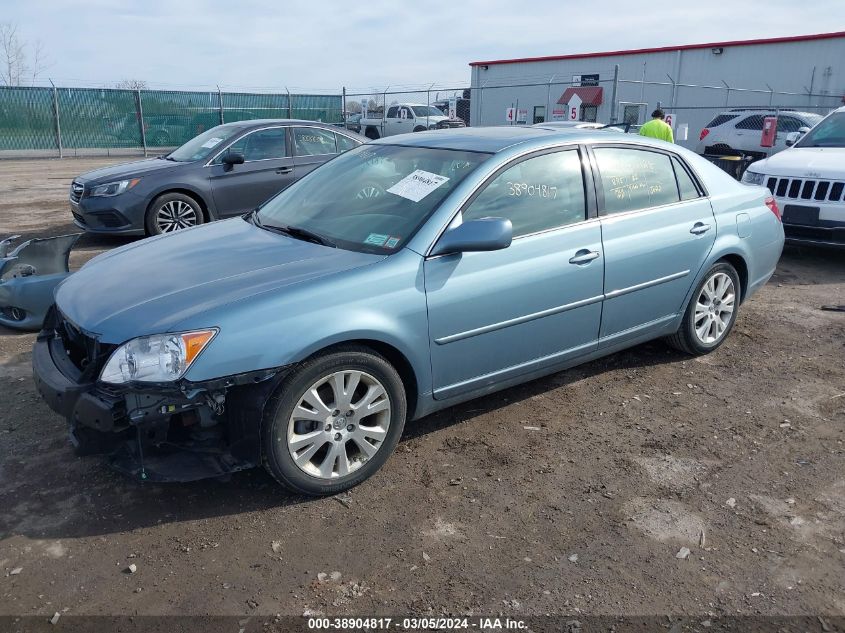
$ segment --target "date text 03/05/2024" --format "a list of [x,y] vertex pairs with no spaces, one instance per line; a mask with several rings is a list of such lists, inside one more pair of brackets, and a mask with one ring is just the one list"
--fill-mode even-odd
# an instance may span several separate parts
[[468,630],[489,631],[512,630],[525,630],[528,626],[523,620],[497,617],[477,617],[473,618],[457,617],[411,617],[403,618],[377,617],[321,618],[308,618],[307,625],[309,630],[346,630],[350,631],[365,630],[388,630],[392,629],[405,631],[440,630]]

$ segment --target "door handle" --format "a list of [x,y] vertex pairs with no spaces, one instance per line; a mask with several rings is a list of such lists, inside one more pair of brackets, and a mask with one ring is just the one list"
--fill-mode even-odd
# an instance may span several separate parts
[[578,251],[573,257],[569,259],[569,263],[573,264],[578,265],[586,264],[600,257],[600,253],[597,251],[590,251],[586,249],[582,249]]
[[276,169],[276,173],[279,174],[288,174],[292,172],[293,171],[293,167],[283,167]]
[[700,235],[710,230],[711,226],[710,224],[700,223],[702,222],[697,222],[690,230],[690,234]]

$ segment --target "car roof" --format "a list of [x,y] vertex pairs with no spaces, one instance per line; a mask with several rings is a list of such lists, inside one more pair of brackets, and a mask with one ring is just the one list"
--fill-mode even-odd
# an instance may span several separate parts
[[261,127],[269,125],[279,125],[302,124],[325,127],[334,127],[333,124],[322,122],[298,119],[250,119],[246,120],[220,124],[221,126],[230,127],[248,128],[255,127]]
[[778,113],[784,115],[795,115],[804,116],[808,115],[817,116],[825,116],[816,112],[802,111],[783,108],[778,109],[774,108],[736,108],[721,111],[718,115],[731,115],[742,116],[746,114],[751,115],[762,113]]
[[580,139],[584,138],[583,132],[554,131],[546,129],[523,126],[493,126],[477,128],[472,127],[427,131],[391,136],[374,141],[370,144],[398,145],[494,153],[509,147],[535,140],[567,135]]

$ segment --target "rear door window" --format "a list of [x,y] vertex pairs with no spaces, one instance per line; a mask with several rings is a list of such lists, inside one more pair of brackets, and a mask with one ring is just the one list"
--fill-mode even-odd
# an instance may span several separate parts
[[678,158],[673,157],[672,161],[675,171],[681,200],[688,200],[700,197],[699,191],[692,178]]
[[[287,155],[285,137],[285,128],[280,127],[254,131],[246,135],[231,145],[228,149],[228,153],[239,153],[243,154],[245,162],[285,158]],[[222,162],[223,153],[215,162],[216,163]]]
[[296,156],[303,156],[333,154],[337,153],[337,149],[335,135],[333,132],[319,128],[307,127],[297,127],[293,129],[294,146]]
[[757,130],[762,131],[763,127],[763,120],[764,116],[759,114],[747,117],[743,119],[736,124],[736,129],[751,130]]
[[706,127],[710,128],[719,126],[723,124],[736,118],[739,115],[731,114],[720,114],[713,119]]
[[595,147],[594,151],[601,179],[601,185],[604,198],[604,213],[613,214],[639,210],[679,202],[680,197],[671,158],[667,154],[632,148],[623,148]]

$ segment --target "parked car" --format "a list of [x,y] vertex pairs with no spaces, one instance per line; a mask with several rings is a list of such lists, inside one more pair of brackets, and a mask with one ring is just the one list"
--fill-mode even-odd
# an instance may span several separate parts
[[[464,93],[466,96],[456,98],[456,116],[464,122],[466,126],[471,125],[471,100],[469,97],[469,90],[465,90]],[[449,113],[449,99],[436,101],[431,104],[447,116]]]
[[791,148],[774,156],[751,164],[743,175],[743,182],[755,185],[765,185],[774,195],[783,211],[783,221],[787,242],[845,248],[845,106],[830,114],[802,137],[800,132],[791,133],[785,141]]
[[441,128],[465,127],[465,123],[459,119],[451,119],[437,108],[432,105],[406,103],[389,106],[383,117],[372,114],[359,120],[364,136],[370,139],[375,139],[410,132],[418,132]]
[[[218,111],[209,110],[192,114],[146,114],[143,118],[144,137],[147,147],[153,148],[174,147],[182,144],[196,135],[220,124],[220,116]],[[106,131],[120,143],[138,144],[142,141],[138,113],[129,113],[120,117],[107,119],[106,124]]]
[[356,133],[361,133],[361,128],[360,121],[362,117],[361,113],[355,113],[347,116],[346,121],[342,124],[348,129]]
[[[816,113],[787,110],[747,109],[733,109],[718,114],[701,132],[695,151],[699,154],[718,155],[735,155],[744,154],[751,157],[762,158],[787,148],[785,140],[788,133],[798,132],[801,128],[810,129],[824,117]],[[761,148],[761,142],[764,117],[778,115],[777,134],[775,145],[771,148]]]
[[[556,131],[522,127],[487,127],[402,135],[358,147],[323,165],[248,215],[120,248],[98,256],[58,287],[54,309],[32,352],[36,384],[47,403],[66,418],[82,452],[115,450],[113,464],[145,480],[191,479],[262,465],[281,483],[303,494],[332,494],[356,485],[377,471],[393,451],[408,420],[659,337],[689,354],[706,354],[720,347],[733,327],[739,307],[771,277],[783,247],[783,232],[774,200],[764,187],[745,187],[694,153],[659,141],[610,132]],[[363,183],[371,183],[370,195],[361,196]]]
[[360,145],[367,140],[350,132],[341,132],[329,124],[295,120],[251,120],[217,126],[200,134],[172,152],[160,157],[97,169],[83,174],[73,180],[70,192],[70,203],[75,225],[89,232],[132,235],[151,235],[172,232],[222,218],[243,214],[274,195],[338,153]]

